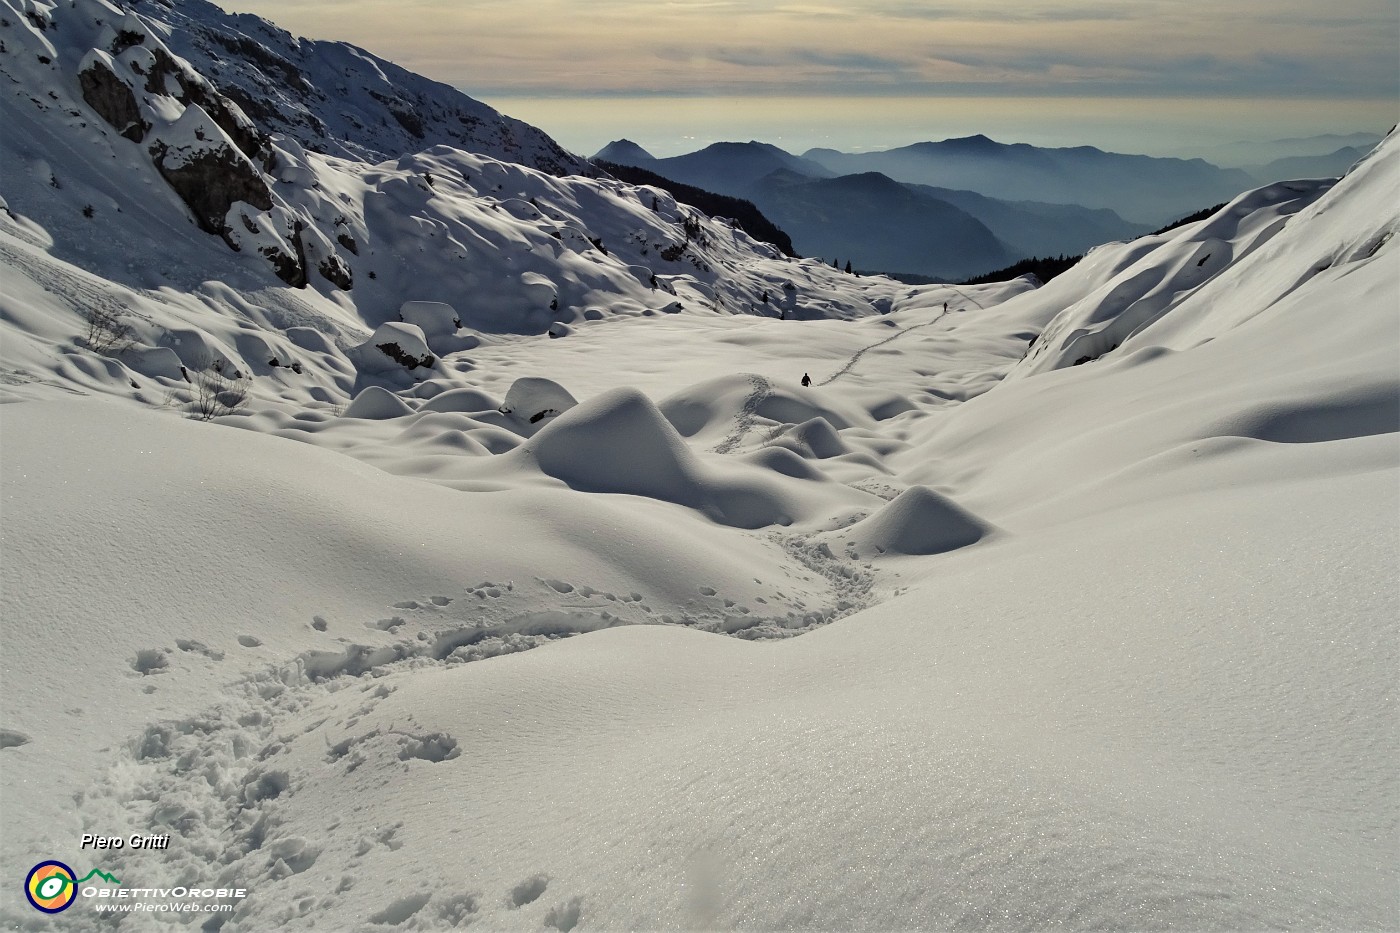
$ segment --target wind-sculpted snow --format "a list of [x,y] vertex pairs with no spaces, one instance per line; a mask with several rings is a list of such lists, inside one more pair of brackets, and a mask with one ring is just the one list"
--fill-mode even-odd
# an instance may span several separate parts
[[1334,184],[1330,181],[1281,183],[1241,195],[1210,218],[1160,236],[1142,238],[1124,246],[1103,246],[1085,261],[1085,269],[1104,270],[1109,263],[1119,263],[1110,279],[1055,318],[1032,350],[1017,374],[1029,374],[1090,362],[1110,353],[1172,311],[1176,306],[1259,249],[1286,228],[1286,219],[1310,206]]
[[796,513],[806,512],[776,478],[704,467],[653,403],[636,390],[618,388],[560,416],[521,449],[521,455],[534,459],[540,470],[580,491],[636,495],[685,505],[725,525],[747,528],[792,524]]
[[835,535],[861,555],[886,554],[922,555],[942,553],[975,544],[996,530],[984,521],[933,490],[923,486],[911,486],[868,518]]
[[[547,174],[443,146],[372,165],[328,158],[274,135],[266,179],[282,219],[301,218],[306,288],[203,230],[145,152],[82,102],[73,54],[98,27],[69,21],[98,7],[5,2],[5,46],[41,51],[51,62],[0,52],[6,74],[0,216],[0,636],[0,875],[16,880],[43,858],[104,872],[125,887],[247,887],[228,915],[168,914],[174,928],[273,929],[1391,929],[1400,926],[1392,830],[1400,818],[1395,565],[1400,558],[1400,260],[1395,139],[1338,182],[1289,183],[1250,193],[1199,225],[1098,250],[1052,283],[912,287],[782,257],[651,189]],[[82,834],[170,833],[165,850],[84,850]],[[47,929],[13,884],[0,885],[0,923]],[[58,921],[65,930],[105,930],[109,919],[81,900]],[[354,276],[349,291],[316,272],[331,250]]]

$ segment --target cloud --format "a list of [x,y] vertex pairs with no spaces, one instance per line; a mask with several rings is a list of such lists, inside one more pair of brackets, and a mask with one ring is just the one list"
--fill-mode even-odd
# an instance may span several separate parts
[[920,3],[902,2],[878,2],[867,5],[864,12],[870,15],[898,19],[972,22],[1084,22],[1139,19],[1143,16],[1142,11],[1136,10],[1131,2],[1124,0],[1117,5],[1088,3],[1036,5],[1017,4],[1013,6],[982,3],[974,4],[950,4],[938,6]]
[[847,52],[808,48],[770,49],[749,48],[743,49],[715,48],[702,53],[703,57],[718,62],[750,68],[788,69],[793,68],[818,67],[851,74],[862,73],[894,74],[911,72],[912,64],[910,60],[859,52]]
[[1208,8],[1169,0],[978,0],[845,0],[668,0],[595,0],[586,6],[571,0],[404,0],[395,6],[369,0],[225,0],[231,7],[269,14],[294,33],[352,41],[386,58],[468,90],[544,94],[700,93],[759,94],[928,93],[1085,95],[1343,97],[1400,96],[1393,57],[1400,38],[1400,11],[1391,0],[1348,0],[1342,7],[1305,0],[1218,0]]

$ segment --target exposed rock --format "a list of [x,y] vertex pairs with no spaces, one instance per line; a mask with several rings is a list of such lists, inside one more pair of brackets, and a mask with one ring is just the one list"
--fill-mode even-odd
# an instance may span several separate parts
[[95,55],[88,60],[88,66],[78,74],[84,101],[122,136],[135,142],[140,142],[152,125],[142,119],[134,92],[114,71],[104,58]]
[[295,256],[276,246],[272,245],[260,247],[258,251],[272,264],[275,274],[290,286],[296,288],[304,288],[308,283],[303,245],[301,238],[302,225],[298,222],[292,237],[292,243],[295,249]]
[[225,232],[224,218],[234,203],[243,201],[261,210],[269,210],[272,206],[270,192],[264,181],[252,167],[227,147],[208,150],[181,161],[170,162],[166,157],[168,151],[164,144],[159,142],[150,149],[156,166],[166,180],[193,212],[201,230],[223,236]]
[[144,33],[124,28],[118,31],[112,43],[110,50],[113,55],[118,55],[127,49],[144,43],[146,39]]
[[193,213],[201,230],[221,236],[236,250],[239,246],[229,235],[226,217],[234,203],[243,202],[261,211],[271,210],[273,203],[270,190],[258,170],[224,135],[209,115],[196,105],[191,105],[173,126],[152,142],[149,151],[158,170]]
[[332,254],[321,260],[317,267],[318,271],[322,276],[340,289],[348,291],[352,289],[353,283],[353,276],[351,270],[339,256]]

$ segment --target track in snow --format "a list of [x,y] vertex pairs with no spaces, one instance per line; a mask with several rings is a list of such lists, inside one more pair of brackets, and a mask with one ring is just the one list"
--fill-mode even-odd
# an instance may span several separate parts
[[753,390],[737,414],[734,428],[724,440],[714,448],[714,452],[724,454],[733,451],[753,427],[757,409],[772,393],[772,384],[767,378],[754,374],[747,374],[753,386]]
[[813,384],[817,386],[825,386],[839,378],[850,373],[866,352],[892,342],[915,330],[933,325],[939,322],[948,312],[943,310],[934,320],[902,329],[889,337],[858,350],[850,358],[841,368],[820,382]]

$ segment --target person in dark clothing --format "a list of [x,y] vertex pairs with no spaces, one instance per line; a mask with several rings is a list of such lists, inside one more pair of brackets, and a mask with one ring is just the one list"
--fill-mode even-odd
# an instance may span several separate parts
[[811,385],[811,380],[809,374],[805,373],[802,378],[801,383],[803,387],[807,387]]

